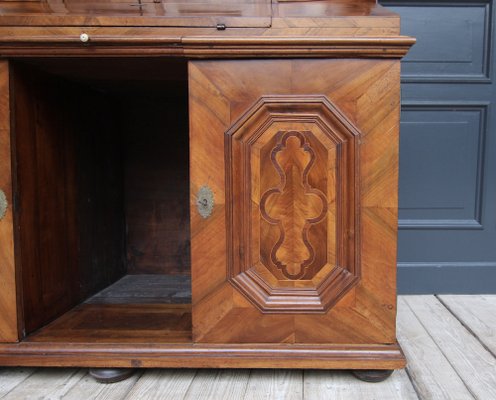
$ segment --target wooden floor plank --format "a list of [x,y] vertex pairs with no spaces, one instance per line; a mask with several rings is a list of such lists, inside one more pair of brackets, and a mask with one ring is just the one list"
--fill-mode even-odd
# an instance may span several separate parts
[[112,384],[103,384],[99,383],[87,373],[64,395],[59,399],[64,400],[79,400],[83,399],[100,400],[121,400],[126,396],[138,380],[141,375],[141,372],[136,374],[124,381]]
[[493,356],[496,356],[496,295],[443,295],[438,297],[443,303],[477,338],[480,341],[492,352]]
[[416,400],[418,397],[409,378],[404,370],[399,370],[394,372],[392,376],[384,381],[379,383],[369,383],[361,381],[354,377],[350,372],[342,371],[304,371],[304,399],[309,400],[318,400],[322,399],[343,400]]
[[496,400],[496,360],[481,344],[439,300],[432,296],[408,296],[404,298],[414,313],[433,339],[473,395],[480,400]]
[[303,372],[300,370],[252,370],[248,382],[244,398],[246,400],[303,400]]
[[175,369],[169,370],[165,369],[163,370],[153,369],[145,372],[125,397],[126,400],[132,400],[136,399],[145,400],[179,399],[183,399],[188,389],[196,374],[196,370],[183,370]]
[[0,399],[4,396],[27,379],[35,370],[35,368],[2,368],[0,371]]
[[21,384],[1,398],[7,400],[27,400],[60,399],[70,391],[86,374],[86,370],[71,369],[39,368]]
[[206,400],[233,399],[242,399],[246,391],[250,373],[250,370],[199,370],[189,388],[184,398],[188,400],[195,400],[199,399]]
[[398,339],[407,358],[407,369],[417,392],[422,399],[430,399],[434,400],[443,399],[463,400],[468,399],[473,399],[473,397],[457,373],[412,311],[403,298],[398,299],[398,308],[397,331]]

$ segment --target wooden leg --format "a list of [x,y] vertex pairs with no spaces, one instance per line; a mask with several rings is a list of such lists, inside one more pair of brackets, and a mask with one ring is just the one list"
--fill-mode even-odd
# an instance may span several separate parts
[[110,383],[115,383],[127,379],[133,375],[135,369],[117,368],[91,368],[89,371],[90,374],[97,382],[109,384]]
[[352,370],[352,372],[355,376],[357,378],[363,381],[368,382],[381,382],[388,378],[395,371],[393,370]]

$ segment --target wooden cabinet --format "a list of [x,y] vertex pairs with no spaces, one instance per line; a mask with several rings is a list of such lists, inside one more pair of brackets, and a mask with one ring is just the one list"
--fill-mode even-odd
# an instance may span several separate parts
[[[223,8],[205,1],[204,11],[187,10],[186,3],[155,2],[134,18],[141,27],[129,29],[121,22],[123,4],[112,3],[99,20],[69,3],[35,2],[29,5],[0,1],[0,96],[0,181],[5,212],[0,223],[0,279],[0,365],[85,366],[97,368],[176,367],[334,368],[387,371],[404,366],[405,361],[395,337],[396,293],[396,254],[400,60],[414,40],[399,35],[399,17],[372,3],[321,2],[272,2],[255,1],[246,5],[226,1]],[[54,28],[36,29],[37,21],[45,19]],[[361,377],[375,380],[388,375],[384,373]]]

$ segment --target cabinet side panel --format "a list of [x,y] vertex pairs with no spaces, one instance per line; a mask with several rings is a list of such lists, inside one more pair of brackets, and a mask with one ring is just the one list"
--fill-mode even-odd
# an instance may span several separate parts
[[7,61],[0,61],[0,190],[2,190],[5,196],[0,199],[3,203],[2,207],[6,207],[5,211],[0,208],[0,342],[14,342],[18,340],[17,321],[17,312],[16,291],[13,229],[12,194],[11,152],[10,129],[9,78],[9,66]]

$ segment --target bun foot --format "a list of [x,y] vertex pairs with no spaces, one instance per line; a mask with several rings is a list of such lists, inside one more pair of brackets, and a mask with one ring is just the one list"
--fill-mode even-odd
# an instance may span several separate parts
[[366,382],[372,382],[374,383],[381,382],[388,378],[395,370],[352,370],[352,372],[356,378]]
[[107,384],[119,382],[129,378],[134,374],[134,369],[122,368],[91,368],[89,371],[90,375],[98,382]]

